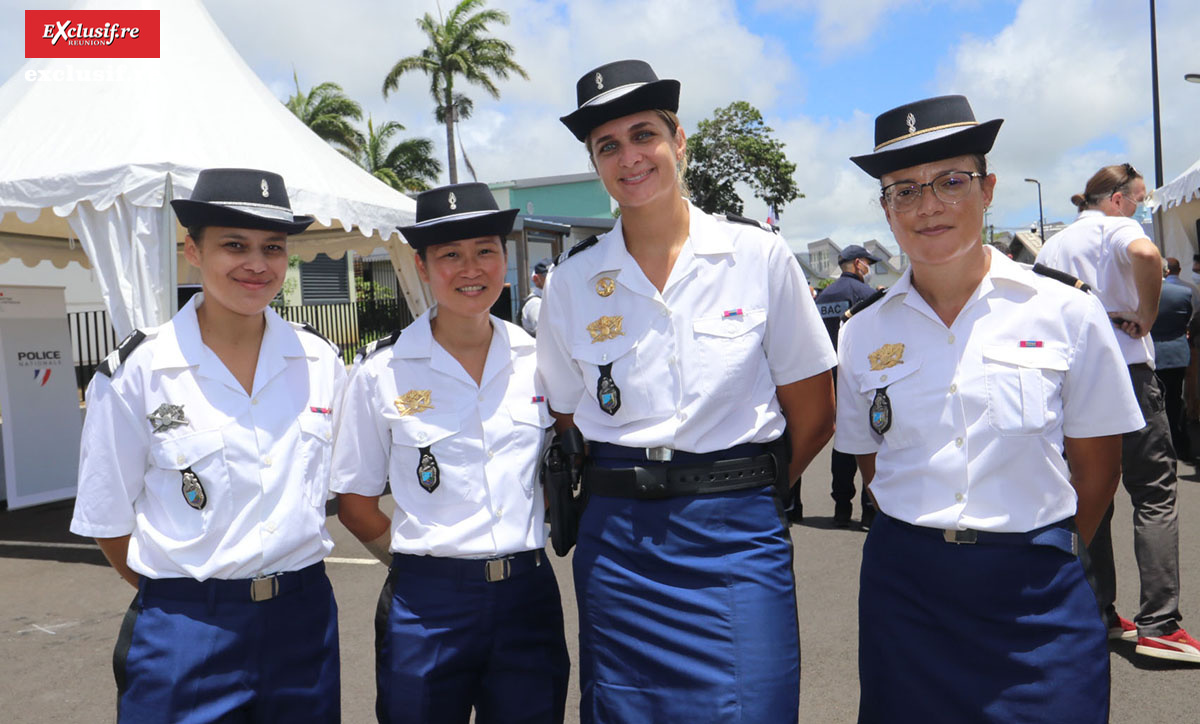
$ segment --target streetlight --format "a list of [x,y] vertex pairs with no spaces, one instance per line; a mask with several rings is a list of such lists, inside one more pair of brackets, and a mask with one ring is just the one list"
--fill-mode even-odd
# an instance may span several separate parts
[[1040,181],[1032,178],[1026,178],[1025,181],[1036,184],[1038,192],[1039,214],[1039,230],[1042,241],[1045,242],[1044,229],[1044,221],[1042,205],[1042,197]]
[[1189,73],[1184,75],[1184,79],[1189,82],[1200,83],[1200,73]]

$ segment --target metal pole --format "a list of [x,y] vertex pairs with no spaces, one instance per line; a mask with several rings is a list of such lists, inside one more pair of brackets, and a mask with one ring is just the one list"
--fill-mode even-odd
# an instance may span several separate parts
[[1038,193],[1039,213],[1039,231],[1043,244],[1045,240],[1044,229],[1044,220],[1042,200],[1042,191],[1040,181],[1030,178],[1026,178],[1025,181],[1036,184]]
[[[1161,188],[1164,182],[1163,177],[1160,109],[1158,79],[1155,0],[1150,0],[1151,58],[1152,90],[1154,143],[1155,161],[1155,189]],[[1164,242],[1162,229],[1163,217],[1161,206],[1157,206],[1153,216],[1154,242],[1161,252],[1164,248]]]

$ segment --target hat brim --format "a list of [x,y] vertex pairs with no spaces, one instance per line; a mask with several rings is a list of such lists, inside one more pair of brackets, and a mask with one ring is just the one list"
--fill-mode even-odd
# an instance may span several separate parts
[[645,84],[606,103],[580,107],[570,114],[559,119],[582,143],[593,129],[611,120],[646,110],[666,110],[677,113],[680,89],[679,81],[671,79],[663,79]]
[[985,154],[991,150],[1003,119],[994,119],[965,129],[906,147],[895,149],[885,149],[875,153],[851,157],[852,161],[868,174],[877,179],[890,172],[922,164],[960,156],[980,153]]
[[221,205],[198,201],[186,200],[172,200],[171,205],[181,225],[187,228],[213,226],[273,231],[281,231],[289,235],[297,234],[306,230],[315,220],[313,216],[295,216],[292,221],[269,218]]
[[495,235],[503,238],[511,232],[519,209],[503,209],[495,212],[437,223],[399,227],[397,228],[411,247],[419,250],[435,244]]
[[839,258],[838,262],[839,264],[859,259],[863,259],[873,264],[881,262],[882,260],[869,254],[857,255],[845,258]]

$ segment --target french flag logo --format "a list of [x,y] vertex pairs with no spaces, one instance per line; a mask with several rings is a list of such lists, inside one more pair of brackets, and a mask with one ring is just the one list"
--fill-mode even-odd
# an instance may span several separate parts
[[41,386],[45,386],[51,374],[52,370],[50,367],[45,369],[41,369],[35,370],[35,381],[39,382]]

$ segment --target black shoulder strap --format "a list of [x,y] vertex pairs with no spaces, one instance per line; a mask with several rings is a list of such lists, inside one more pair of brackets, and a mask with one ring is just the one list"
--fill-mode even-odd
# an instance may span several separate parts
[[885,296],[887,289],[881,289],[854,305],[844,313],[844,318],[848,320],[856,314],[867,308]]
[[331,346],[335,353],[336,354],[340,355],[340,348],[317,330],[309,323],[306,322],[301,325],[301,329],[316,336]]
[[140,330],[135,330],[124,339],[113,352],[108,355],[97,367],[96,371],[110,378],[138,345],[146,339],[146,334]]
[[388,335],[373,341],[362,347],[356,353],[354,359],[356,363],[364,360],[379,350],[395,344],[401,333],[401,330],[395,330]]
[[733,214],[725,214],[725,218],[731,222],[755,226],[764,230],[775,233],[778,230],[774,226],[751,218]]
[[555,265],[564,263],[566,260],[587,249],[594,245],[599,241],[598,236],[592,235],[581,241],[573,246],[568,250],[560,255]]
[[1031,269],[1036,273],[1051,278],[1078,289],[1086,293],[1090,293],[1091,289],[1089,285],[1075,277],[1062,271],[1052,268],[1040,263],[1035,263]]

